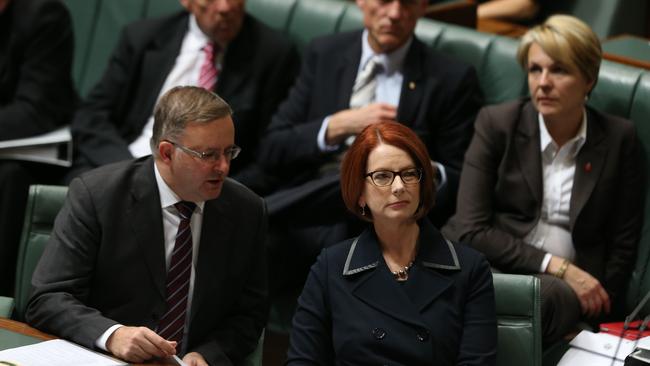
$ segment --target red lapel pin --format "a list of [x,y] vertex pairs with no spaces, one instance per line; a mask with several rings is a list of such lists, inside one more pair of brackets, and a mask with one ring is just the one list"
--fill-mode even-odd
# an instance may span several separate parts
[[588,173],[591,172],[592,168],[592,164],[589,162],[587,162],[584,166],[584,171]]

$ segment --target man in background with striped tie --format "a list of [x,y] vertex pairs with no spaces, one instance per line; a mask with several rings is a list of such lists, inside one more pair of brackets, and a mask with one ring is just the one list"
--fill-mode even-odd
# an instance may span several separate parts
[[149,155],[148,142],[152,132],[154,106],[159,97],[174,86],[183,85],[202,86],[217,93],[229,102],[234,112],[233,118],[237,132],[236,143],[243,148],[242,154],[232,168],[232,176],[261,194],[267,189],[265,175],[253,161],[260,138],[277,106],[285,96],[296,75],[299,62],[297,51],[283,35],[263,24],[244,11],[245,0],[180,0],[179,12],[159,18],[141,20],[125,27],[102,78],[90,92],[73,120],[72,131],[76,149],[71,177],[91,168],[122,160]]
[[71,182],[66,202],[56,220],[51,237],[32,278],[34,290],[26,312],[27,322],[34,327],[92,349],[103,350],[129,362],[138,362],[177,355],[190,366],[238,364],[254,350],[267,319],[268,305],[264,243],[267,229],[265,204],[262,199],[237,182],[227,178],[231,162],[242,151],[234,142],[235,131],[230,106],[215,94],[202,87],[175,87],[162,96],[155,110],[153,132],[150,143],[153,155],[108,165],[83,174]]

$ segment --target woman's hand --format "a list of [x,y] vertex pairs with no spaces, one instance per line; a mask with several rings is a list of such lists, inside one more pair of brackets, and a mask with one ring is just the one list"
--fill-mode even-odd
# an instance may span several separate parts
[[583,314],[589,317],[599,316],[602,312],[609,313],[611,305],[609,296],[598,280],[582,269],[570,263],[563,278],[575,292],[581,304]]
[[[569,263],[561,278],[569,285],[576,294],[581,305],[582,313],[588,317],[599,316],[602,312],[609,313],[611,305],[609,297],[607,293],[602,286],[599,281],[587,272],[578,267],[573,264]],[[553,256],[547,268],[547,274],[556,275],[562,266],[562,264],[565,260],[564,258]]]

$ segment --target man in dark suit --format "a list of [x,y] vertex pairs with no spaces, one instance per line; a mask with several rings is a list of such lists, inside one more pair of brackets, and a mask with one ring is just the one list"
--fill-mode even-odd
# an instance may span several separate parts
[[[77,103],[77,97],[71,76],[74,42],[70,17],[65,6],[59,0],[0,0],[0,141],[31,137],[49,132],[69,122]],[[53,183],[63,175],[63,168],[22,161],[1,160],[0,165],[0,295],[12,295],[17,249],[20,237],[29,184]]]
[[[465,150],[471,138],[473,121],[482,101],[476,72],[469,66],[440,54],[434,53],[414,36],[415,23],[425,13],[426,0],[381,1],[377,0],[356,0],[363,13],[365,30],[329,36],[315,40],[305,52],[300,74],[286,101],[280,106],[263,139],[260,156],[263,165],[283,177],[284,188],[267,198],[273,230],[284,236],[287,232],[299,234],[295,239],[281,239],[282,247],[288,242],[297,242],[296,249],[302,252],[310,264],[322,246],[332,244],[351,235],[338,188],[337,166],[341,155],[347,147],[349,139],[368,125],[387,120],[398,121],[411,127],[426,144],[437,168],[441,183],[433,215],[434,223],[440,226],[453,211],[457,181]],[[361,81],[372,63],[377,64],[373,80],[365,83],[372,85],[369,98],[359,104]],[[285,222],[291,222],[291,227],[275,229]]]
[[151,142],[153,156],[113,164],[90,171],[72,181],[66,202],[55,223],[52,236],[33,276],[34,293],[28,304],[26,315],[28,323],[44,331],[73,341],[90,348],[103,349],[132,363],[178,353],[190,365],[235,365],[254,349],[266,320],[267,304],[264,244],[266,233],[266,214],[264,202],[244,186],[227,178],[231,162],[240,150],[234,143],[234,127],[229,106],[218,96],[199,87],[177,87],[164,94],[156,108],[154,130]]
[[233,166],[233,176],[253,189],[263,192],[265,188],[260,170],[253,163],[259,137],[266,127],[277,106],[285,96],[297,73],[298,57],[294,48],[284,37],[244,12],[244,0],[222,0],[207,2],[200,0],[180,0],[187,10],[165,17],[140,21],[126,27],[106,69],[104,76],[91,92],[75,117],[72,128],[77,149],[76,164],[72,176],[93,167],[148,154],[148,142],[151,132],[153,106],[161,94],[177,85],[199,85],[201,68],[205,61],[206,44],[211,43],[213,62],[218,74],[216,84],[212,89],[229,102],[235,112],[233,117],[237,131],[236,143],[243,148],[241,157]]

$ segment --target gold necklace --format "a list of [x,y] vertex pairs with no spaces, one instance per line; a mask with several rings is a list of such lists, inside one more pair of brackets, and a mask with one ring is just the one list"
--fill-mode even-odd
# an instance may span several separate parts
[[392,271],[392,273],[394,277],[397,281],[405,281],[408,279],[408,275],[409,271],[415,262],[411,261],[408,265],[403,267],[396,271]]

